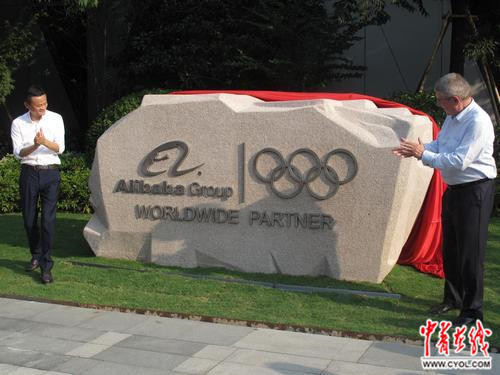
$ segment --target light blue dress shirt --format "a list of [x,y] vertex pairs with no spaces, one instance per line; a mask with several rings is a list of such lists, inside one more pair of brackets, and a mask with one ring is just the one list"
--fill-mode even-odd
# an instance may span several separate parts
[[448,115],[445,120],[436,140],[424,145],[425,149],[421,159],[423,164],[440,170],[444,181],[450,185],[461,184],[487,178],[494,179],[498,173],[493,155],[494,129],[489,115],[473,100],[468,106],[455,116]]

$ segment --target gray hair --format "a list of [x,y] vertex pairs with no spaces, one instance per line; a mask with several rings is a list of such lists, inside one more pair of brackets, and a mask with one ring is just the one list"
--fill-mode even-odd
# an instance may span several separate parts
[[449,97],[456,96],[461,99],[465,99],[471,96],[471,88],[469,84],[464,77],[459,74],[455,73],[450,73],[443,76],[436,82],[434,86],[434,90],[443,94]]

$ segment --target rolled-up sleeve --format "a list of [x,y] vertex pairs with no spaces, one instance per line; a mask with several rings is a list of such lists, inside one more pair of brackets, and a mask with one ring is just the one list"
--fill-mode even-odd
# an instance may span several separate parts
[[59,147],[59,149],[58,154],[62,154],[64,152],[65,148],[65,136],[64,123],[62,118],[63,117],[58,115],[57,118],[57,122],[55,134],[54,141]]
[[12,123],[11,128],[11,136],[13,147],[13,153],[15,157],[20,159],[21,158],[20,153],[23,147],[22,135],[21,134],[18,122],[14,120]]

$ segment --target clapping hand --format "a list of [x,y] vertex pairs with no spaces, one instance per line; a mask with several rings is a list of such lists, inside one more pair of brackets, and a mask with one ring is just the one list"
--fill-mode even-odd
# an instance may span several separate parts
[[34,140],[34,144],[38,146],[43,145],[45,144],[46,140],[45,135],[44,137],[43,129],[40,129],[36,134]]

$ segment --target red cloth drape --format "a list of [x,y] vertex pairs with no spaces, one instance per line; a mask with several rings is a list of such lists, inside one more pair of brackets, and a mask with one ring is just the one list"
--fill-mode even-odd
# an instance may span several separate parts
[[[444,274],[442,265],[441,220],[441,198],[446,186],[439,171],[435,170],[424,201],[409,237],[401,252],[398,263],[413,266],[422,272],[429,273],[443,278]],[[351,93],[315,93],[293,92],[261,91],[233,90],[193,90],[173,92],[170,94],[200,94],[223,93],[245,95],[249,95],[264,101],[283,101],[320,99],[347,100],[355,100],[366,99],[371,101],[379,108],[393,108],[402,107],[407,108],[414,114],[427,116],[433,123],[433,138],[436,138],[439,130],[434,119],[425,113],[395,102],[369,96]]]

